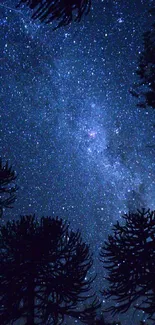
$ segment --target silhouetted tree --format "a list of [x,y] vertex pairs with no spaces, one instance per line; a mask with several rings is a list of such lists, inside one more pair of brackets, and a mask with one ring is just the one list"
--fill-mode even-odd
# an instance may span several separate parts
[[106,278],[109,283],[109,288],[102,293],[108,298],[113,297],[115,301],[115,305],[105,309],[115,315],[117,312],[125,313],[135,301],[140,302],[133,306],[137,309],[142,310],[147,314],[150,319],[153,319],[153,315],[155,312],[155,237],[155,211],[145,211],[144,209],[141,211],[137,210],[137,213],[132,213],[126,214],[122,217],[125,221],[125,225],[121,225],[118,221],[113,228],[114,234],[108,236],[108,239],[102,249],[101,254],[101,258],[104,268],[106,268],[108,272],[108,276]]
[[[136,105],[139,107],[145,108],[148,106],[155,108],[155,25],[154,23],[151,29],[151,30],[143,34],[143,40],[144,48],[140,56],[138,64],[138,68],[136,72],[139,78],[139,82],[134,85],[131,91],[130,91],[132,95],[140,99],[139,103]],[[152,8],[152,14],[155,15],[155,9],[153,10]]]
[[2,161],[2,160],[0,157],[0,217],[2,217],[3,211],[6,208],[13,208],[12,204],[15,202],[16,198],[15,192],[17,191],[17,187],[14,183],[17,177],[15,172],[16,171],[12,170],[12,166],[9,166],[8,161],[3,166]]
[[[87,276],[93,262],[89,252],[89,247],[83,242],[79,231],[75,232],[69,230],[67,224],[60,219],[56,218],[44,217],[39,221],[35,216],[23,216],[20,220],[8,222],[0,227],[0,234],[3,244],[0,251],[0,313],[1,325],[5,325],[12,321],[16,321],[22,318],[25,322],[25,325],[46,324],[61,324],[65,315],[79,318],[84,322],[90,317],[96,316],[96,309],[101,306],[94,294],[90,296],[91,283],[94,279]],[[85,301],[89,297],[90,304],[87,308],[80,310],[78,304]]]
[[28,5],[30,9],[31,9],[35,10],[32,16],[33,19],[39,19],[41,22],[50,23],[53,21],[60,21],[55,29],[67,25],[73,21],[75,21],[79,22],[81,19],[84,13],[86,14],[90,11],[91,5],[91,0],[44,0],[46,1],[38,0],[20,0],[19,5],[18,3],[17,7],[24,3]]

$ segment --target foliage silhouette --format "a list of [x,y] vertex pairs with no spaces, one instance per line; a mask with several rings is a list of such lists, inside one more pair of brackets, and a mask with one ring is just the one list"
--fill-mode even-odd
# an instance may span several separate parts
[[[140,56],[138,64],[138,68],[136,72],[139,78],[139,82],[134,85],[130,92],[133,96],[141,100],[139,102],[137,105],[139,107],[145,108],[149,106],[155,109],[155,24],[153,24],[151,30],[143,34],[143,40],[144,48]],[[155,15],[155,9],[151,10],[152,15]]]
[[[95,295],[90,295],[91,284],[94,278],[86,278],[87,274],[91,267],[93,262],[89,252],[89,248],[82,240],[80,232],[69,231],[68,225],[58,218],[44,217],[39,221],[35,216],[23,216],[20,220],[8,222],[0,227],[0,233],[2,245],[0,252],[0,280],[0,311],[1,325],[5,325],[12,321],[24,319],[25,325],[46,324],[60,324],[64,321],[64,316],[68,315],[76,318],[80,317],[81,321],[85,323],[88,318],[96,316],[96,309],[101,306]],[[88,307],[79,311],[78,303],[86,301],[85,293],[88,293],[90,303]]]
[[141,302],[134,305],[134,308],[144,311],[149,318],[154,320],[153,315],[155,312],[155,280],[154,282],[155,274],[155,211],[145,211],[144,209],[141,211],[137,210],[137,213],[133,213],[125,214],[123,217],[125,221],[125,225],[121,225],[118,221],[113,228],[114,234],[108,236],[108,240],[105,243],[101,251],[101,258],[104,268],[107,269],[108,273],[107,279],[109,283],[109,288],[102,293],[108,298],[113,297],[115,305],[105,309],[115,315],[118,312],[125,313],[134,302]]
[[13,208],[12,204],[15,202],[16,198],[15,192],[16,192],[18,188],[17,187],[14,183],[17,177],[15,172],[16,171],[12,170],[12,166],[9,166],[8,160],[3,166],[2,160],[0,157],[0,216],[1,218],[3,214],[3,210],[6,208]]
[[[91,5],[91,0],[45,0],[44,2],[40,0],[20,0],[19,5],[18,3],[17,7],[24,3],[28,5],[30,9],[31,9],[35,10],[32,16],[33,19],[39,19],[41,22],[50,23],[53,21],[60,21],[55,29],[59,28],[59,27],[68,25],[69,24],[73,21],[75,21],[79,22],[81,19],[84,13],[86,14],[90,11]],[[77,13],[74,15],[75,11]]]

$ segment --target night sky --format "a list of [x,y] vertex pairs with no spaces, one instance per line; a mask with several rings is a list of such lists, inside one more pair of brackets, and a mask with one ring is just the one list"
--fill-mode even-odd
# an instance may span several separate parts
[[[8,159],[18,173],[17,184],[19,188],[16,202],[13,210],[4,213],[6,219],[17,218],[22,215],[35,213],[39,217],[49,215],[53,216],[57,215],[69,221],[72,229],[80,229],[84,240],[89,243],[94,254],[94,267],[92,272],[98,272],[98,288],[103,289],[104,282],[101,277],[104,273],[98,258],[99,250],[116,220],[120,220],[123,213],[143,207],[155,209],[155,184],[154,113],[152,109],[137,109],[136,100],[130,95],[129,90],[136,78],[135,72],[139,55],[142,49],[142,34],[150,28],[153,19],[148,13],[153,1],[136,0],[132,1],[112,1],[94,0],[90,15],[84,17],[80,23],[73,23],[69,26],[61,28],[53,32],[52,25],[45,26],[31,20],[31,13],[26,7],[16,10],[17,0],[1,0],[0,9],[0,32],[1,36],[0,51],[0,80],[1,84],[0,135],[0,153],[4,162]],[[118,318],[122,319],[122,325],[135,325],[130,312]]]

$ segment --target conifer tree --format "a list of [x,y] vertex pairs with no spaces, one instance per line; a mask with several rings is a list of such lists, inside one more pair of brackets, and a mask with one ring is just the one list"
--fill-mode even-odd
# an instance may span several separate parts
[[15,194],[18,188],[17,187],[14,183],[17,177],[17,176],[15,172],[12,168],[12,166],[9,166],[8,160],[4,165],[2,162],[2,158],[0,158],[0,217],[2,217],[3,211],[4,209],[9,208],[13,208],[13,203],[14,203],[16,199],[16,195]]
[[[130,91],[130,92],[133,96],[138,98],[138,102],[137,106],[140,107],[144,108],[151,107],[155,109],[155,24],[153,24],[151,29],[143,34],[143,49],[138,62],[138,68],[136,72],[138,76],[139,81],[135,83]],[[152,9],[151,12],[154,17],[155,15],[155,9]]]
[[38,0],[20,0],[19,4],[16,6],[18,7],[22,4],[26,4],[29,8],[33,10],[33,13],[32,18],[35,19],[39,19],[41,22],[50,23],[53,21],[58,21],[58,25],[55,29],[69,24],[73,21],[75,21],[79,22],[84,14],[88,14],[90,10],[91,6],[91,0],[44,0],[46,1]]
[[113,234],[108,236],[108,240],[105,242],[101,252],[101,258],[104,267],[109,275],[105,277],[108,281],[109,285],[108,289],[104,290],[103,293],[105,297],[114,299],[115,303],[105,311],[110,311],[114,315],[117,313],[125,313],[131,306],[137,309],[145,312],[149,319],[155,319],[155,238],[155,211],[147,211],[143,210],[135,213],[124,214],[123,218],[126,224],[123,225],[118,222],[113,226]]
[[[15,322],[21,319],[25,321],[24,325],[52,324],[57,325],[63,322],[65,315],[75,317],[85,323],[88,318],[95,316],[96,310],[100,305],[95,295],[90,296],[91,284],[93,280],[88,274],[93,262],[89,252],[89,248],[82,240],[80,232],[69,231],[69,226],[59,218],[42,217],[40,221],[34,216],[25,216],[18,221],[9,221],[4,225],[0,225],[0,235],[2,244],[0,252],[0,313],[1,325],[6,325],[10,322]],[[89,304],[87,308],[80,309],[80,305],[89,298]]]

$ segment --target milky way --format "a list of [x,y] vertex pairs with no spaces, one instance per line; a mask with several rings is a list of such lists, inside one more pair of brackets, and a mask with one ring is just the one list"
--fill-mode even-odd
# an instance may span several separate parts
[[[35,213],[39,216],[46,215],[58,215],[63,218],[69,220],[73,229],[80,228],[84,239],[91,244],[91,248],[95,253],[95,271],[101,270],[97,258],[99,250],[113,223],[117,220],[121,220],[121,215],[129,210],[135,210],[142,207],[154,209],[155,205],[154,122],[154,113],[151,109],[143,110],[136,108],[136,102],[128,92],[136,77],[135,73],[138,57],[142,48],[142,34],[151,26],[152,20],[147,11],[151,6],[151,1],[101,1],[94,1],[91,13],[82,19],[81,23],[72,25],[53,32],[51,26],[44,26],[31,20],[29,11],[25,9],[16,10],[17,0],[4,0],[0,6],[0,24],[2,37],[1,46],[1,134],[0,151],[3,158],[8,159],[18,174],[18,199],[12,211],[6,217],[17,217],[24,214]],[[133,324],[129,317],[124,316],[124,325]]]

